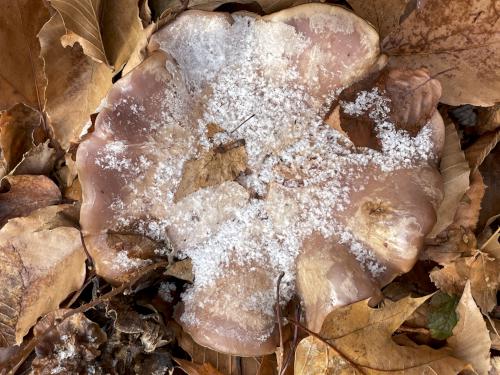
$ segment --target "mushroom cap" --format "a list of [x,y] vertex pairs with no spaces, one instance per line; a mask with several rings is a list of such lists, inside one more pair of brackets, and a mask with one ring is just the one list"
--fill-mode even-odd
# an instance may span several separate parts
[[[391,124],[383,93],[374,93],[372,100],[381,102],[375,137],[380,137],[380,151],[359,147],[323,121],[340,91],[364,77],[379,57],[377,34],[371,26],[343,8],[322,4],[308,4],[263,17],[248,13],[233,14],[187,11],[153,36],[150,48],[153,54],[111,88],[105,107],[96,119],[95,130],[78,148],[77,161],[83,195],[81,224],[89,252],[93,256],[97,273],[114,283],[120,283],[137,267],[163,252],[162,244],[171,242],[178,256],[191,258],[196,280],[184,294],[178,320],[197,342],[219,351],[240,355],[256,356],[274,352],[277,343],[274,311],[276,279],[281,271],[286,272],[281,289],[284,304],[294,295],[296,270],[298,291],[304,298],[309,322],[319,322],[324,311],[316,311],[303,291],[310,287],[302,271],[323,259],[332,267],[324,272],[322,296],[337,296],[336,306],[375,294],[380,285],[413,265],[423,235],[432,227],[434,202],[439,199],[437,182],[417,177],[429,170],[432,176],[437,173],[432,164],[440,152],[436,142],[442,122],[430,120],[413,136]],[[346,273],[360,291],[351,295],[338,290],[337,270],[346,267],[351,271]],[[111,241],[108,236],[125,233],[138,235],[159,243],[158,247],[128,244],[125,237]],[[364,215],[372,205],[384,199],[388,201],[385,220],[372,221]],[[387,192],[400,186],[409,201],[391,199]],[[357,220],[371,226],[378,237],[373,239],[359,228]],[[403,216],[417,205],[416,225]],[[388,232],[383,221],[392,224],[405,233]],[[400,250],[408,244],[412,245],[408,253]],[[383,242],[390,237],[388,251]],[[336,245],[335,238],[342,240],[342,246]],[[428,198],[430,190],[437,198]]]

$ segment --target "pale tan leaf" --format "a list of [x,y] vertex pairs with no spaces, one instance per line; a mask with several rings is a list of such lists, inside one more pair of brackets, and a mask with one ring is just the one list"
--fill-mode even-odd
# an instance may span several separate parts
[[456,309],[459,319],[457,324],[453,329],[453,335],[447,341],[449,345],[453,350],[453,355],[471,364],[475,371],[480,375],[487,375],[490,367],[490,352],[491,342],[486,324],[481,313],[472,296],[470,282],[467,282],[464,291]]
[[23,103],[40,111],[44,110],[44,93],[46,84],[43,74],[43,63],[39,57],[40,47],[37,38],[37,33],[50,16],[42,0],[11,0],[2,2],[2,9],[0,13],[0,23],[2,31],[0,35],[0,49],[2,56],[0,67],[0,111],[7,109],[18,103]]
[[440,101],[451,105],[470,104],[482,106],[491,106],[500,101],[500,34],[498,30],[498,4],[491,0],[445,0],[439,1],[426,0],[418,2],[417,8],[394,30],[382,42],[383,51],[390,56],[388,65],[416,68],[427,67],[433,76],[440,81],[443,87],[443,95]]
[[222,146],[217,150],[212,150],[204,154],[196,160],[192,160],[185,163],[182,179],[176,192],[175,197],[177,201],[199,189],[220,184],[225,181],[229,181],[233,180],[241,173],[245,171],[247,162],[247,156],[245,148],[237,143],[233,145]]
[[101,22],[102,26],[102,37],[105,49],[106,55],[115,72],[120,71],[128,60],[142,36],[143,27],[139,14],[138,0],[105,0],[103,3],[102,18]]
[[443,177],[444,183],[444,198],[438,210],[436,223],[431,232],[429,233],[428,238],[433,238],[452,223],[459,203],[465,193],[469,187],[469,178],[470,170],[464,154],[461,148],[458,135],[453,124],[449,123],[446,127],[445,138],[445,142],[440,165],[440,171]]
[[110,65],[117,72],[124,66],[137,43],[142,29],[142,23],[139,16],[138,0],[122,0],[118,1],[110,0],[51,0],[51,5],[61,14],[65,28],[65,34],[60,37],[63,46],[72,46],[76,43],[80,44],[85,54],[97,61]]
[[497,131],[484,134],[475,142],[465,150],[465,155],[467,159],[472,170],[473,171],[477,170],[481,165],[486,158],[490,153],[496,146],[500,140],[500,128]]
[[34,210],[59,203],[61,199],[61,194],[57,186],[48,178],[44,176],[19,175],[17,176],[5,176],[0,182],[0,228],[9,220],[16,217],[29,215]]
[[90,120],[90,116],[96,109],[112,84],[112,73],[105,65],[96,62],[84,54],[79,46],[63,48],[58,40],[65,32],[63,22],[59,15],[55,14],[43,27],[39,35],[48,83],[46,94],[47,98],[46,108],[55,139],[59,142],[63,149],[67,149],[72,141],[76,140],[85,126]]
[[426,374],[455,375],[467,365],[464,361],[453,357],[449,348],[436,350],[424,345],[399,345],[393,340],[392,335],[413,312],[431,296],[419,298],[413,298],[407,297],[395,303],[387,302],[383,308],[375,309],[370,308],[367,300],[334,310],[326,318],[319,335],[330,343],[333,348],[314,337],[308,337],[300,342],[296,351],[295,374],[386,374],[415,375]]
[[498,271],[500,268],[500,260],[491,257],[487,254],[477,250],[476,253],[471,257],[460,258],[440,269],[434,269],[430,274],[430,278],[435,285],[444,292],[451,294],[461,294],[465,287],[467,281],[470,280],[472,295],[483,313],[487,313],[493,309],[496,305],[496,293],[500,285],[500,275]]
[[404,13],[409,0],[348,0],[348,2],[352,7],[356,14],[368,21],[376,28],[379,33],[381,40],[394,29],[399,26],[401,17]]
[[85,276],[85,262],[86,256],[83,248],[78,230],[68,226],[61,226],[61,220],[59,214],[72,207],[67,205],[47,207],[33,212],[30,216],[11,220],[0,230],[0,284],[10,287],[0,289],[0,346],[19,344],[40,316],[58,308],[59,304],[72,292],[78,290],[83,283]]
[[497,228],[496,230],[486,242],[481,246],[481,250],[489,254],[498,259],[500,259],[500,228]]
[[55,148],[49,147],[50,139],[34,147],[24,154],[23,158],[15,168],[10,173],[14,175],[21,175],[25,174],[36,175],[48,175],[53,169],[57,157]]
[[100,19],[102,8],[102,0],[51,0],[50,3],[60,14],[64,23],[65,32],[61,37],[62,46],[74,46],[75,43],[79,43],[85,54],[99,62],[108,63],[101,34],[101,28]]

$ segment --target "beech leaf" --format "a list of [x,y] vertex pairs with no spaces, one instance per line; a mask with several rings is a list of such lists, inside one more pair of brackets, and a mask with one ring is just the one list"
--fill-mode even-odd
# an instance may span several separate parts
[[42,55],[45,63],[45,70],[48,81],[47,92],[47,102],[46,109],[55,138],[63,149],[67,149],[72,141],[77,139],[86,124],[90,122],[90,116],[96,109],[112,84],[112,73],[105,65],[96,62],[84,54],[79,46],[63,48],[58,40],[65,32],[63,21],[59,14],[55,14],[43,27],[39,34]]
[[491,106],[500,101],[500,34],[498,30],[498,4],[491,0],[444,0],[440,1],[424,0],[418,2],[416,9],[395,29],[385,38],[382,44],[383,51],[389,55],[389,65],[410,68],[426,67],[436,79],[440,81],[443,87],[442,102],[450,105],[471,104],[481,106]]
[[16,217],[29,215],[34,210],[59,203],[61,199],[61,194],[57,186],[48,178],[44,176],[20,175],[15,176],[6,176],[0,182],[0,228],[10,219]]
[[64,22],[66,33],[60,37],[63,47],[72,46],[76,43],[80,44],[85,54],[98,62],[106,63],[117,72],[125,65],[138,40],[142,25],[139,15],[138,0],[74,0],[70,1],[62,0],[51,0],[51,5],[59,12]]
[[449,123],[445,129],[445,142],[440,165],[440,171],[443,177],[444,183],[444,198],[437,212],[437,220],[432,230],[428,235],[429,238],[435,237],[438,234],[452,223],[457,209],[458,204],[469,187],[469,180],[470,170],[463,151],[461,150],[460,141],[457,133],[453,124]]
[[43,208],[34,212],[28,217],[12,219],[0,231],[0,283],[5,287],[0,290],[0,346],[8,346],[21,343],[24,337],[40,316],[58,308],[60,303],[72,292],[77,290],[82,286],[85,276],[85,262],[86,256],[82,245],[79,231],[73,227],[61,226],[63,222],[58,215],[73,207],[67,205],[62,205]]
[[2,2],[2,10],[0,14],[0,22],[2,31],[0,35],[0,49],[2,56],[0,67],[0,111],[7,109],[18,103],[23,103],[43,112],[44,104],[45,79],[43,73],[43,63],[39,57],[40,47],[37,38],[37,33],[50,16],[43,1],[23,0],[11,0]]
[[370,308],[367,300],[334,310],[326,317],[319,335],[330,343],[334,349],[317,338],[312,336],[302,340],[297,347],[295,363],[295,374],[389,374],[419,375],[425,373],[436,373],[442,375],[455,375],[467,366],[466,362],[452,356],[450,348],[444,348],[436,350],[424,345],[399,345],[392,339],[392,335],[411,314],[431,296],[426,296],[419,298],[404,298],[395,303],[387,302],[383,308],[375,309]]
[[41,113],[28,106],[21,104],[17,104],[0,114],[0,147],[2,151],[7,173],[11,171],[22,159],[24,154],[35,146],[35,132],[43,133],[42,126],[42,117]]
[[456,311],[459,316],[458,324],[453,329],[453,336],[446,341],[453,350],[454,356],[463,360],[471,364],[478,375],[487,375],[490,367],[490,353],[491,341],[487,327],[482,315],[473,298],[471,292],[471,283],[467,282],[463,293],[458,304]]

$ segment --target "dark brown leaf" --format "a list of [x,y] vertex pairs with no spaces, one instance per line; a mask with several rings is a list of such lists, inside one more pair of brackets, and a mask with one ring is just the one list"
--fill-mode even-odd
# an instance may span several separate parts
[[2,179],[0,185],[0,228],[10,219],[21,216],[29,215],[32,211],[49,205],[53,205],[59,203],[61,199],[61,194],[57,186],[48,178],[44,176],[24,175],[19,175],[15,176],[7,176]]

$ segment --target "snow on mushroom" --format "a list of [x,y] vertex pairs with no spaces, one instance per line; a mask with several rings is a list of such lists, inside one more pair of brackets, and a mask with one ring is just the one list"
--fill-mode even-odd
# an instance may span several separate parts
[[[310,3],[263,17],[246,12],[233,14],[187,11],[152,37],[152,55],[114,86],[95,124],[95,131],[80,145],[76,159],[83,191],[81,223],[89,252],[93,256],[98,273],[112,282],[121,283],[131,271],[161,253],[170,242],[178,257],[191,257],[195,276],[194,285],[184,293],[179,321],[198,343],[223,352],[254,356],[273,352],[277,344],[274,313],[276,278],[281,271],[285,273],[282,288],[283,304],[297,291],[304,301],[308,324],[316,330],[328,309],[371,296],[385,283],[413,266],[424,235],[431,229],[440,197],[440,179],[434,164],[441,149],[442,123],[432,103],[438,91],[427,75],[415,103],[408,99],[409,113],[396,118],[422,117],[419,130],[412,135],[392,121],[391,93],[404,91],[405,83],[424,73],[402,72],[370,89],[358,91],[352,101],[338,99],[339,93],[369,73],[379,57],[377,34],[366,22],[341,7]],[[345,116],[368,118],[379,148],[357,147],[350,139],[324,122],[333,104],[340,104]],[[137,246],[137,241],[109,240],[118,233],[132,233],[149,239],[158,246]]]

